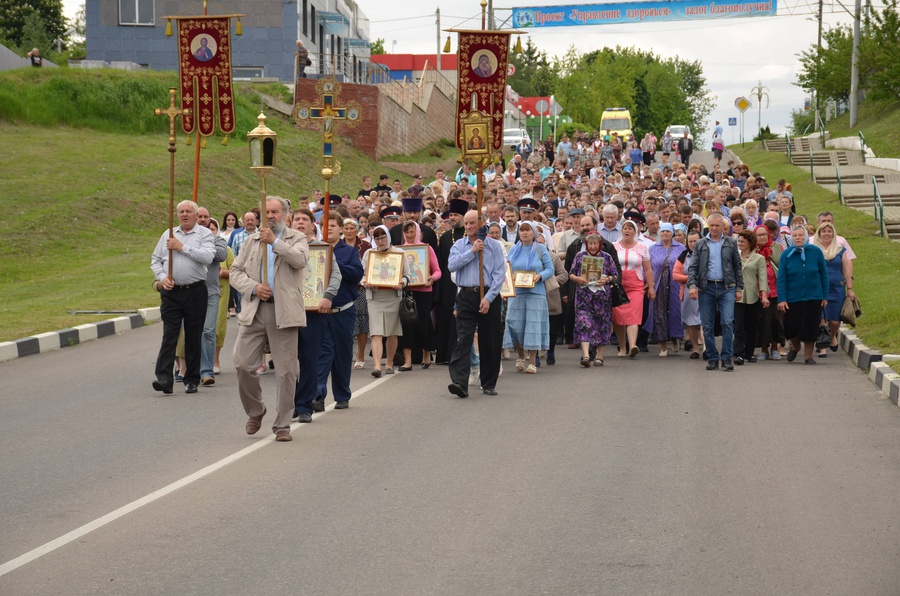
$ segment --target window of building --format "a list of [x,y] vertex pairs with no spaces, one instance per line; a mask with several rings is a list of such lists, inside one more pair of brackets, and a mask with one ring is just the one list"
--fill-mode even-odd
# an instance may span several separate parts
[[120,25],[138,25],[153,26],[155,23],[155,15],[154,0],[118,0],[119,6],[119,21]]
[[316,42],[316,10],[314,6],[310,6],[310,19],[313,24],[311,34],[312,32],[311,39],[312,43],[315,44]]
[[308,0],[302,0],[302,35],[307,38],[308,35]]

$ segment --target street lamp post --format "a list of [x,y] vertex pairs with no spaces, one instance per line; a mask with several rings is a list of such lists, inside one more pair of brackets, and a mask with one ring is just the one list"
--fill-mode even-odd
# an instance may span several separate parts
[[[251,162],[251,168],[260,178],[261,183],[260,198],[261,215],[260,220],[260,228],[267,228],[266,205],[267,194],[266,189],[266,178],[274,169],[276,161],[277,139],[277,134],[266,126],[266,116],[261,112],[258,117],[258,126],[247,134],[249,143]],[[263,251],[262,262],[262,281],[267,284],[268,277],[267,268],[266,244],[261,242]]]

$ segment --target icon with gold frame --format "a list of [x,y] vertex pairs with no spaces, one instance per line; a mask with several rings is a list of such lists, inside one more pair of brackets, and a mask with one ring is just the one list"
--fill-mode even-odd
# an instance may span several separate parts
[[536,271],[520,270],[516,270],[513,275],[514,282],[513,284],[515,288],[531,288],[535,287],[536,281]]
[[400,285],[403,273],[403,262],[405,253],[401,252],[369,250],[368,255],[365,280],[370,286],[377,287],[391,288]]
[[427,244],[409,244],[400,246],[406,254],[404,256],[409,266],[410,272],[410,287],[426,286],[429,275],[429,256]]
[[303,303],[305,311],[317,311],[321,301],[325,296],[325,292],[330,280],[332,260],[332,247],[325,243],[311,243],[309,247],[309,255],[305,271],[302,292]]
[[463,159],[470,159],[481,160],[489,156],[492,152],[492,122],[489,116],[479,111],[474,111],[461,120],[460,137],[458,145],[462,152]]
[[515,287],[513,284],[512,270],[509,262],[507,261],[504,282],[501,288],[500,295],[503,298],[510,298],[516,296]]

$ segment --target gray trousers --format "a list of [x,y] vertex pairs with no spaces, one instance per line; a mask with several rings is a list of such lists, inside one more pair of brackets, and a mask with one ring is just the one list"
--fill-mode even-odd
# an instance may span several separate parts
[[258,416],[263,413],[265,406],[262,399],[261,383],[256,371],[262,362],[265,345],[267,339],[271,351],[276,379],[276,391],[277,413],[272,427],[273,431],[289,427],[294,410],[294,396],[299,369],[298,354],[298,327],[280,329],[276,327],[275,309],[274,304],[260,303],[253,321],[250,325],[241,325],[233,352],[233,362],[236,367],[239,393],[242,404],[248,416]]

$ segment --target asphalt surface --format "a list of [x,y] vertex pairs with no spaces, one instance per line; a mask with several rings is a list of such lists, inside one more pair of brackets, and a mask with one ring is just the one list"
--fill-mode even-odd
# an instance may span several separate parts
[[[348,411],[329,410],[295,431],[293,443],[273,443],[266,419],[258,436],[247,437],[228,351],[237,330],[232,319],[216,386],[165,397],[149,388],[162,326],[156,325],[71,349],[0,363],[4,388],[0,401],[0,594],[394,594],[900,594],[897,491],[900,486],[900,413],[839,353],[814,366],[771,361],[744,365],[733,373],[709,372],[682,352],[663,360],[651,351],[630,361],[608,352],[604,368],[580,369],[576,351],[561,349],[557,365],[532,376],[514,372],[508,360],[495,398],[474,390],[467,401],[450,396],[445,365],[372,380],[370,366],[353,374],[355,396]],[[149,495],[255,445],[259,448],[152,501]],[[142,499],[134,508],[103,525],[95,521]],[[273,407],[274,376],[262,377],[268,402]],[[89,524],[74,540],[53,541]]]

